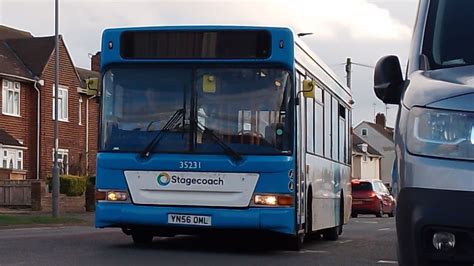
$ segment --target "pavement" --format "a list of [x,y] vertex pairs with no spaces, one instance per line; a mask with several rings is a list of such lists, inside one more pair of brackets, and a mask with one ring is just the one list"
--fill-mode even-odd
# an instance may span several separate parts
[[241,235],[235,236],[223,235],[210,237],[184,236],[179,236],[171,238],[155,238],[153,243],[148,246],[137,246],[133,244],[130,237],[125,235],[118,229],[96,229],[90,226],[78,226],[4,229],[0,230],[0,265],[147,265],[273,265],[396,265],[396,245],[395,222],[393,218],[375,218],[371,216],[364,216],[351,220],[344,228],[344,233],[339,240],[334,242],[319,240],[308,241],[300,252],[286,251],[277,239],[252,235]]

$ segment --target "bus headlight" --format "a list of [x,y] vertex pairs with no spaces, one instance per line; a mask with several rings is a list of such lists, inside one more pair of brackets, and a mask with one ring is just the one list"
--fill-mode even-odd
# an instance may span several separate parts
[[127,192],[119,191],[108,191],[107,194],[107,201],[126,201],[128,199],[128,195]]
[[253,205],[256,206],[266,206],[271,207],[288,206],[292,206],[293,204],[293,196],[289,195],[275,194],[255,194],[253,198]]
[[413,108],[410,112],[408,124],[407,137],[407,147],[408,151],[414,154],[453,159],[474,160],[474,113],[468,113],[435,109]]
[[130,203],[131,201],[129,195],[127,191],[119,190],[111,190],[97,189],[95,195],[95,200],[98,202],[109,202],[126,203]]

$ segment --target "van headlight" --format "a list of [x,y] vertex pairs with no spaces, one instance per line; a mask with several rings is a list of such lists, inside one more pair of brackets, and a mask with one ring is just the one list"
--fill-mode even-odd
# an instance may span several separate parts
[[410,153],[421,155],[453,159],[474,160],[474,113],[450,111],[435,109],[428,109],[415,107],[410,111],[407,132],[407,148]]

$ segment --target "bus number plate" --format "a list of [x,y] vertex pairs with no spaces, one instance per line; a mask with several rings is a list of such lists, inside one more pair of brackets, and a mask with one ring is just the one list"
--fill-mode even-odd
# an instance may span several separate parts
[[179,224],[192,225],[207,226],[211,226],[211,216],[202,216],[192,215],[172,214],[168,214],[168,224]]

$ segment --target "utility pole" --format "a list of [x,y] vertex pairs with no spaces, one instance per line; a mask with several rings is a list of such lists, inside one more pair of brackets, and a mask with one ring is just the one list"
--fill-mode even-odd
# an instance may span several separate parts
[[347,86],[350,90],[351,88],[351,80],[352,66],[352,62],[351,58],[347,58],[346,65],[346,70]]
[[52,216],[56,218],[59,217],[59,182],[58,155],[58,103],[59,71],[59,20],[58,22],[59,14],[59,0],[55,0],[55,74],[55,86],[54,90],[55,94],[54,101],[54,119],[54,161],[52,171]]

